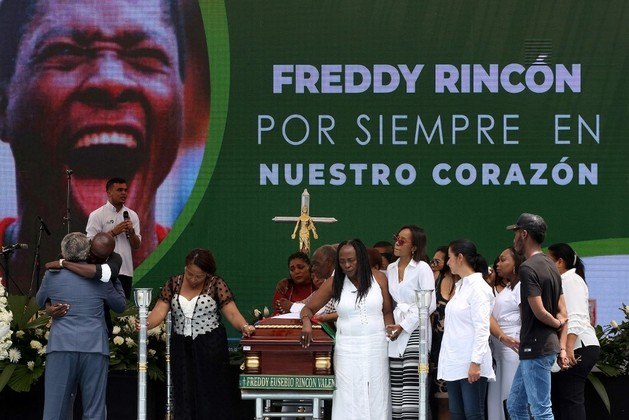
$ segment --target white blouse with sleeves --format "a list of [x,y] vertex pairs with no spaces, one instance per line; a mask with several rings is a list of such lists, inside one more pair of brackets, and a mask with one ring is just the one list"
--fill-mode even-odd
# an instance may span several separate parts
[[[389,357],[402,358],[411,334],[419,325],[419,311],[416,301],[415,291],[422,290],[435,290],[434,275],[427,262],[411,260],[405,269],[402,281],[398,281],[398,268],[399,260],[388,265],[387,270],[388,285],[395,307],[393,312],[395,323],[400,325],[403,330],[396,340],[389,343]],[[428,313],[430,315],[436,308],[436,297],[433,291]],[[431,342],[431,327],[428,330],[428,348],[430,348]]]
[[492,354],[489,346],[490,324],[490,316],[495,299],[491,288],[485,281],[480,273],[474,273],[458,281],[454,295],[445,307],[444,334],[438,362],[438,373],[437,378],[449,381],[461,380],[468,377],[470,363],[474,362],[481,365],[481,376],[494,381],[495,376],[492,366]]
[[582,348],[581,341],[586,346],[600,346],[595,331],[590,322],[589,309],[589,292],[586,284],[582,277],[577,274],[574,268],[567,271],[561,275],[563,292],[568,314],[568,334],[574,334],[579,337],[575,342],[574,349]]

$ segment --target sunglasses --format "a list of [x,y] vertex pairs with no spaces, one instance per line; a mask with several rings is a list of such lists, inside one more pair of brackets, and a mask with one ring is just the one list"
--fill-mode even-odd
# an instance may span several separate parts
[[406,243],[410,243],[410,241],[396,234],[394,234],[393,237],[394,243],[399,246],[402,246],[406,244]]

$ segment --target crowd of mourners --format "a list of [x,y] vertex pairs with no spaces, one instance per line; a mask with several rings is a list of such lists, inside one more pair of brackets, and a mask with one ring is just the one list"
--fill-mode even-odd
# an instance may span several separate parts
[[[311,344],[313,323],[330,322],[336,329],[333,354],[335,385],[331,414],[333,420],[360,420],[417,419],[421,410],[433,419],[585,419],[584,392],[587,375],[597,361],[600,349],[589,315],[588,294],[583,262],[567,243],[555,243],[542,250],[548,226],[539,215],[525,213],[506,229],[513,232],[513,240],[490,265],[471,240],[457,239],[437,248],[428,258],[426,231],[415,225],[401,226],[390,243],[382,240],[369,249],[359,238],[317,248],[311,258],[301,251],[288,257],[288,277],[278,282],[273,300],[274,315],[302,320],[300,343],[305,348]],[[226,385],[230,374],[226,332],[222,317],[246,337],[256,333],[255,325],[249,325],[238,309],[227,282],[217,274],[217,264],[208,249],[193,249],[186,255],[184,272],[167,280],[147,321],[148,330],[159,326],[170,311],[172,318],[171,353],[174,412],[177,419],[235,419],[236,389]],[[67,343],[76,341],[76,331],[91,319],[89,344],[100,343],[89,369],[77,376],[92,378],[80,386],[84,396],[95,395],[93,405],[84,399],[84,412],[101,413],[89,418],[104,418],[104,387],[87,385],[105,382],[108,362],[104,301],[117,311],[124,307],[124,292],[116,277],[122,263],[114,250],[114,238],[108,233],[98,233],[91,242],[81,233],[70,233],[62,243],[63,259],[47,264],[48,270],[37,296],[54,318],[49,338],[44,418],[65,418],[72,406],[74,384],[61,379],[70,366],[82,365],[81,359],[67,359]],[[433,289],[428,307],[431,328],[427,329],[430,367],[427,382],[419,379],[420,315],[415,292]],[[420,403],[420,394],[430,396]]]
[[420,346],[419,315],[415,292],[419,290],[434,290],[429,308],[431,327],[428,332],[430,369],[426,404],[427,418],[442,419],[585,419],[584,389],[587,376],[598,359],[600,348],[590,320],[588,294],[583,262],[568,243],[555,243],[542,252],[547,226],[542,217],[524,212],[507,230],[514,232],[512,246],[505,240],[505,248],[490,265],[470,240],[458,239],[437,248],[429,259],[425,231],[414,224],[401,227],[391,242],[381,241],[368,249],[359,238],[318,248],[311,257],[299,251],[288,258],[289,276],[278,283],[273,300],[274,315],[300,317],[303,323],[301,341],[306,348],[311,342],[312,323],[326,321],[335,324],[334,370],[336,382],[332,408],[332,419],[417,419],[420,409],[419,350]]

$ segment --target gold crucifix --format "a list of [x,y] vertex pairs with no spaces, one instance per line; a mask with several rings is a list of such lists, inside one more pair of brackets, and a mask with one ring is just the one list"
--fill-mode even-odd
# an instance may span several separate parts
[[310,196],[306,188],[304,190],[301,197],[301,212],[300,216],[296,217],[277,216],[272,219],[273,221],[282,223],[295,222],[295,227],[290,239],[296,239],[298,230],[299,250],[309,255],[310,253],[310,232],[312,231],[314,239],[318,239],[318,234],[314,223],[333,223],[337,222],[337,219],[329,217],[311,217],[309,214],[309,210]]

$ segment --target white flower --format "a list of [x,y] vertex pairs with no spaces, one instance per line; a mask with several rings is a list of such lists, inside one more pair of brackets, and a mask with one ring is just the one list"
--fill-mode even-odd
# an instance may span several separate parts
[[0,339],[4,338],[6,335],[10,334],[10,327],[7,323],[7,325],[0,325]]
[[123,338],[119,336],[115,336],[113,339],[113,343],[118,346],[123,344],[124,343],[124,339]]
[[32,371],[34,370],[35,363],[32,361],[28,361],[27,364],[27,368]]
[[17,330],[15,334],[16,338],[23,338],[25,334],[24,331],[20,330],[18,332]]
[[133,347],[135,344],[134,340],[132,338],[128,337],[126,337],[125,340],[126,345],[129,347]]
[[6,351],[11,347],[13,343],[9,338],[10,338],[10,332],[11,334],[10,330],[9,333],[4,339],[0,341],[0,350],[2,351]]
[[30,343],[30,347],[33,349],[38,350],[42,348],[44,346],[40,342],[36,340],[32,340]]
[[119,326],[114,326],[113,329],[113,334],[115,335],[119,334],[121,330]]
[[15,348],[11,348],[10,350],[9,348],[8,355],[9,361],[12,363],[17,363],[21,358],[21,354],[19,350]]
[[613,319],[610,323],[611,327],[616,330],[620,327],[619,326],[618,323],[614,320]]
[[156,350],[152,349],[148,349],[148,355],[152,357],[153,356],[155,356],[156,352]]
[[130,327],[132,327],[133,330],[135,330],[136,318],[135,316],[129,316],[127,322]]
[[265,306],[263,310],[263,314],[265,318],[269,316],[270,312],[267,306]]

